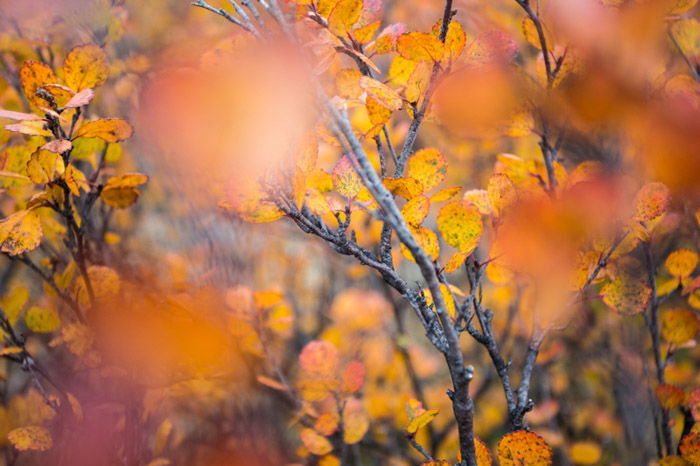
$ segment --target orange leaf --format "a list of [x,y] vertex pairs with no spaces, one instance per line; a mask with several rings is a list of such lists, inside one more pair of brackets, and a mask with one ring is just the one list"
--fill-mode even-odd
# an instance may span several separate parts
[[24,63],[20,70],[20,80],[24,94],[31,103],[38,107],[48,107],[50,102],[36,95],[37,90],[48,84],[57,83],[58,80],[50,67],[37,61],[29,60]]
[[28,450],[34,450],[43,451],[52,448],[53,444],[50,432],[45,427],[39,426],[27,426],[11,430],[7,435],[8,440],[11,442],[16,449],[21,451]]
[[324,437],[313,430],[308,428],[301,429],[300,436],[305,447],[312,453],[316,455],[324,455],[330,453],[333,449],[332,444]]
[[634,200],[635,220],[647,222],[651,221],[659,217],[665,213],[670,203],[671,197],[669,189],[662,183],[657,182],[647,184],[640,189],[636,195]]
[[698,255],[692,251],[684,249],[680,249],[669,254],[665,262],[665,266],[671,275],[680,279],[690,276],[695,269],[698,263]]
[[693,432],[684,436],[680,444],[679,449],[681,454],[684,459],[694,465],[700,464],[700,433]]
[[668,342],[676,344],[682,344],[687,342],[696,335],[700,327],[696,316],[693,311],[686,309],[673,309],[665,310],[661,315],[661,331],[662,335]]
[[346,367],[343,376],[343,383],[342,388],[344,392],[352,394],[360,390],[363,384],[365,373],[365,366],[359,361],[351,361]]
[[499,441],[497,449],[498,460],[501,466],[536,465],[552,465],[552,450],[540,436],[532,432],[524,430],[519,430],[506,435]]
[[367,76],[362,76],[359,81],[360,88],[364,90],[368,95],[387,108],[391,110],[399,110],[402,105],[402,100],[398,93],[386,85],[374,79]]
[[631,277],[621,275],[604,285],[601,291],[603,302],[613,309],[624,315],[632,315],[641,313],[645,310],[651,298],[651,290],[644,281]]
[[683,389],[674,385],[668,384],[661,384],[656,387],[655,392],[657,399],[663,408],[668,410],[676,408],[684,403],[686,397]]

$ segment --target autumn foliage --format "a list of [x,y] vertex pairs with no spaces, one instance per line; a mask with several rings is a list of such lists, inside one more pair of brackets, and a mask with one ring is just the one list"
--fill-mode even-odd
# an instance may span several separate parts
[[0,395],[0,465],[450,465],[700,465],[700,355],[697,345],[700,305],[700,29],[698,0],[193,0],[35,0],[0,3]]

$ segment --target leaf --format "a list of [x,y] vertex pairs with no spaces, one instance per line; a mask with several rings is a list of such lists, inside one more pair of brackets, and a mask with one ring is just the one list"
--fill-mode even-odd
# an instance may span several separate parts
[[0,118],[3,118],[20,121],[35,121],[42,120],[42,118],[34,114],[13,111],[0,108]]
[[662,312],[660,319],[661,323],[661,333],[666,341],[679,345],[685,343],[695,337],[700,327],[698,320],[694,312],[688,309],[673,309]]
[[39,149],[33,153],[27,165],[27,173],[32,182],[39,184],[44,184],[55,180],[65,172],[65,166],[62,157],[56,153],[43,149]]
[[348,155],[344,155],[338,162],[334,168],[332,174],[334,189],[340,194],[348,198],[355,198],[363,186],[362,182],[353,165]]
[[30,136],[40,136],[51,137],[54,135],[45,127],[46,123],[42,120],[37,121],[25,121],[18,123],[5,125],[4,129],[8,131],[21,133]]
[[[452,20],[449,24],[444,46],[445,52],[442,60],[453,63],[459,58],[465,47],[466,41],[466,35],[462,26],[459,22]],[[435,25],[432,30],[432,34],[439,39],[439,35],[442,27],[442,18]]]
[[355,398],[351,398],[347,400],[342,413],[343,425],[343,439],[345,444],[354,444],[360,442],[369,428],[369,419],[362,405],[361,401]]
[[0,356],[15,354],[21,353],[23,350],[24,352],[23,348],[15,346],[10,346],[4,348],[0,350]]
[[42,308],[37,306],[32,306],[25,314],[24,319],[27,326],[32,331],[40,333],[49,333],[54,331],[60,326],[60,319],[57,312],[51,309]]
[[665,262],[665,266],[671,275],[680,279],[690,276],[695,269],[698,263],[698,255],[692,251],[684,249],[680,249],[669,254]]
[[360,87],[360,80],[362,76],[361,72],[353,68],[348,69],[343,69],[338,72],[335,77],[336,90],[338,95],[346,99],[355,99],[359,98],[363,91]]
[[[439,244],[437,236],[433,231],[427,228],[420,226],[415,227],[408,225],[409,229],[419,246],[432,261],[438,260],[439,252]],[[404,257],[412,262],[416,262],[409,249],[401,242],[400,249]]]
[[50,102],[36,95],[37,90],[48,84],[56,83],[59,81],[50,67],[37,61],[30,60],[25,61],[19,72],[20,76],[20,80],[24,94],[31,103],[38,107],[48,107]]
[[599,444],[592,441],[577,441],[570,447],[569,454],[572,461],[578,465],[598,465],[602,456],[602,450]]
[[338,349],[330,342],[323,340],[314,340],[307,344],[303,349],[299,356],[299,363],[303,371],[307,374],[316,377],[328,378],[333,377],[339,365]]
[[[91,265],[87,270],[87,274],[91,284],[95,300],[98,302],[110,299],[114,299],[119,293],[121,289],[121,280],[118,273],[109,267],[105,266]],[[88,291],[83,277],[81,275],[76,281],[74,290],[77,299],[80,304],[87,307],[90,303]]]
[[457,187],[445,188],[432,195],[430,198],[430,202],[442,202],[447,201],[455,197],[461,192],[462,188],[458,186]]
[[404,177],[400,178],[385,178],[383,182],[385,186],[392,194],[400,196],[408,200],[423,193],[424,189],[422,184],[416,179],[408,177]]
[[82,421],[83,417],[83,410],[81,405],[77,398],[70,393],[66,393],[66,396],[69,402],[72,411],[75,417],[78,421]]
[[318,418],[314,424],[314,429],[323,435],[329,436],[336,432],[338,428],[340,421],[340,416],[335,412],[330,413],[325,413],[318,417]]
[[477,210],[463,201],[453,201],[444,206],[439,212],[437,220],[438,229],[447,243],[456,248],[461,252],[468,253],[472,252],[479,242],[483,229],[481,216]]
[[113,143],[129,139],[133,133],[133,129],[129,123],[124,120],[115,118],[113,119],[100,119],[83,124],[75,133],[73,139],[81,137],[88,138],[99,138],[107,142]]
[[[464,193],[462,200],[473,206],[483,215],[488,215],[492,214],[488,191],[479,189],[475,189],[468,191]],[[499,193],[494,192],[494,196],[498,196]]]
[[448,164],[443,154],[437,148],[426,148],[417,152],[410,157],[407,162],[407,176],[415,179],[421,183],[424,191],[428,191],[434,188],[441,183],[445,178]]
[[220,207],[233,212],[246,222],[257,223],[262,223],[271,222],[277,220],[285,215],[275,204],[267,199],[267,194],[256,180],[250,179],[237,181],[227,193],[228,199],[219,203]]
[[390,110],[399,110],[403,103],[401,98],[397,92],[386,85],[368,76],[362,76],[359,81],[359,87],[379,103]]
[[517,42],[505,31],[497,30],[492,30],[479,34],[466,49],[465,56],[467,63],[474,65],[480,65],[498,62],[507,62],[513,59],[517,52],[518,48]]
[[68,151],[72,149],[72,144],[70,140],[64,139],[55,139],[50,141],[42,146],[41,145],[41,149],[56,153],[56,154],[60,154]]
[[684,403],[686,396],[684,390],[674,385],[668,384],[659,384],[655,390],[656,397],[662,407],[668,410],[675,409]]
[[[457,317],[454,295],[460,296],[464,296],[460,289],[452,285],[445,285],[444,283],[440,283],[439,287],[444,298],[447,312],[450,318],[454,321]],[[433,305],[433,299],[432,294],[428,287],[423,290],[428,307]]]
[[406,203],[401,210],[401,213],[407,223],[415,227],[419,226],[428,215],[430,204],[430,200],[425,196],[421,195],[413,198]]
[[362,11],[363,5],[363,0],[337,0],[335,5],[328,16],[328,26],[331,32],[340,36],[346,36],[353,26],[358,20]]
[[259,375],[256,380],[263,385],[281,391],[287,391],[287,387],[279,382],[275,380],[268,377]]
[[[488,204],[494,215],[499,216],[511,205],[517,200],[517,193],[514,184],[508,176],[502,173],[497,173],[489,178],[487,190],[488,196]],[[479,205],[475,203],[479,208]]]
[[552,450],[540,436],[532,432],[524,430],[520,430],[510,433],[501,438],[497,447],[497,455],[500,466],[513,466],[526,465],[531,466],[548,465],[552,465]]
[[316,432],[312,429],[308,428],[301,429],[300,436],[305,447],[312,453],[316,455],[324,455],[329,453],[333,450],[333,446],[327,439]]
[[156,430],[153,442],[152,453],[154,456],[158,456],[162,452],[166,445],[169,437],[172,431],[173,427],[172,421],[166,417],[161,423]]
[[642,313],[648,305],[651,298],[651,290],[645,282],[639,279],[623,275],[615,277],[612,281],[605,284],[601,290],[601,295],[603,302],[616,311],[624,315],[632,315]]
[[438,62],[442,59],[444,52],[444,44],[437,38],[434,35],[422,32],[413,32],[399,35],[396,46],[397,52],[405,59],[418,62]]
[[75,196],[80,196],[80,190],[88,191],[90,190],[90,186],[87,181],[87,179],[83,172],[70,163],[66,169],[64,179],[67,185],[71,192]]
[[683,53],[692,60],[697,57],[697,56],[700,51],[700,21],[694,18],[685,18],[673,23],[672,28],[672,32],[675,39]]
[[690,10],[696,5],[698,0],[675,0],[672,4],[672,8],[669,14],[680,15]]
[[670,203],[671,199],[670,190],[662,183],[658,182],[654,182],[644,185],[637,193],[634,200],[634,209],[635,213],[634,218],[637,221],[649,222],[659,217],[665,213]]
[[378,20],[356,29],[352,30],[352,35],[356,41],[360,44],[365,44],[369,43],[376,33],[378,29],[381,24],[381,20]]
[[402,23],[395,23],[384,28],[374,43],[374,51],[378,54],[390,53],[396,50],[397,42],[398,38],[407,31],[407,26]]
[[666,456],[658,460],[658,466],[690,466],[690,463],[683,459],[681,456],[672,455],[670,456]]
[[105,52],[99,47],[95,45],[86,45],[73,48],[66,57],[63,66],[65,83],[72,89],[77,92],[87,88],[94,88],[103,84],[107,79],[109,75],[109,68]]
[[8,440],[11,442],[16,449],[21,451],[32,450],[44,451],[52,448],[53,444],[52,438],[50,432],[45,428],[41,426],[26,426],[11,430],[7,435]]
[[687,406],[690,410],[693,418],[696,422],[700,421],[700,387],[697,387],[689,392],[687,400]]
[[33,210],[21,210],[0,221],[0,250],[13,256],[21,254],[27,251],[31,251],[39,246],[42,235],[41,223],[38,214]]
[[115,208],[125,208],[133,205],[138,200],[140,193],[136,188],[130,187],[105,187],[100,193],[100,199],[106,204]]
[[410,434],[414,434],[421,428],[425,426],[431,422],[439,413],[439,409],[433,409],[422,412],[415,417],[411,419],[405,430]]
[[465,261],[469,255],[469,253],[461,252],[457,252],[450,258],[444,268],[445,273],[453,273],[463,266]]
[[493,462],[492,456],[488,448],[485,443],[475,436],[474,441],[476,453],[477,466],[492,466]]
[[346,367],[343,374],[342,389],[345,393],[351,394],[359,391],[363,384],[365,373],[365,366],[359,361],[351,361]]
[[680,443],[679,448],[682,458],[694,465],[700,464],[700,433],[692,432],[683,437]]
[[94,97],[94,92],[91,88],[87,88],[75,94],[64,106],[64,108],[76,108],[81,107],[87,105],[91,102]]
[[383,125],[391,119],[392,113],[391,109],[387,108],[383,105],[371,97],[367,97],[366,102],[366,106],[368,113],[370,121],[375,127]]

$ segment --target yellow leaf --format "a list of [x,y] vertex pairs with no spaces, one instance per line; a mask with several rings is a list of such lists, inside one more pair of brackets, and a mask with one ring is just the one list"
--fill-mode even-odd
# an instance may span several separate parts
[[[445,300],[446,308],[448,314],[451,319],[455,320],[457,315],[456,311],[455,300],[464,296],[463,292],[458,288],[452,285],[446,285],[442,282],[439,286],[442,294]],[[428,288],[423,289],[426,300],[426,304],[429,306],[433,305],[433,299],[432,294]]]
[[363,4],[363,0],[338,0],[328,15],[328,26],[331,32],[337,35],[346,36],[356,22],[359,18],[362,11]]
[[24,94],[31,103],[38,107],[49,107],[49,103],[46,99],[41,98],[36,95],[37,90],[48,84],[56,83],[58,80],[50,67],[37,61],[29,60],[24,63],[20,70],[20,80]]
[[108,205],[115,208],[125,208],[134,204],[138,199],[140,193],[136,188],[130,187],[105,187],[100,194],[100,199]]
[[[439,252],[439,243],[436,234],[430,229],[420,226],[415,227],[408,225],[411,232],[419,246],[432,261],[438,260]],[[413,262],[416,262],[412,254],[406,246],[401,242],[400,248],[402,253],[405,258]]]
[[673,7],[669,13],[675,15],[680,15],[690,10],[696,5],[698,0],[676,0],[672,3]]
[[692,251],[684,249],[680,249],[673,252],[668,256],[665,262],[665,266],[669,273],[675,277],[682,278],[690,276],[695,269],[698,263],[698,255]]
[[407,176],[416,179],[422,184],[424,191],[431,190],[441,183],[445,178],[448,166],[447,161],[441,152],[435,148],[425,148],[415,153],[408,159],[407,166]]
[[514,184],[508,176],[502,173],[498,173],[490,177],[487,188],[488,198],[488,204],[495,215],[499,216],[511,205],[517,200],[517,193]]
[[445,272],[452,273],[456,271],[463,266],[465,261],[470,253],[461,252],[457,252],[450,258],[444,268]]
[[462,188],[457,186],[458,187],[445,188],[432,195],[430,198],[430,202],[442,202],[447,201],[453,198],[459,194]]
[[109,74],[109,68],[105,52],[99,47],[95,45],[86,45],[73,48],[65,58],[63,67],[64,71],[64,78],[67,85],[76,92],[88,88],[94,88],[103,84],[106,80]]
[[51,137],[53,136],[52,132],[45,128],[46,123],[42,120],[37,121],[23,121],[19,123],[5,125],[4,129],[8,131],[21,133],[30,136],[38,136]]
[[675,39],[683,53],[692,60],[693,58],[697,57],[700,50],[700,21],[694,18],[686,18],[675,22],[672,26],[672,32]]
[[482,215],[491,215],[491,208],[489,198],[489,194],[487,190],[473,189],[475,190],[470,190],[465,193],[462,199],[469,204],[473,205]]
[[52,448],[53,444],[52,438],[50,432],[45,428],[41,426],[27,426],[11,430],[7,435],[8,440],[11,442],[16,449],[21,451],[30,450],[34,450],[43,451]]
[[345,444],[355,444],[362,440],[369,427],[369,419],[362,405],[361,401],[355,398],[349,398],[344,407],[342,415],[343,421],[343,439]]
[[121,119],[100,119],[83,124],[76,132],[73,139],[81,137],[88,138],[99,138],[107,142],[112,143],[122,141],[130,138],[133,133],[133,129],[129,123]]
[[580,441],[575,443],[570,447],[569,454],[573,462],[580,465],[598,465],[602,455],[602,449],[597,443],[590,441]]
[[256,180],[248,179],[236,183],[234,187],[228,193],[228,200],[220,202],[219,206],[227,210],[233,211],[237,215],[246,222],[257,223],[264,223],[274,221],[284,216],[284,213],[272,202],[267,199],[267,194]]
[[360,79],[362,75],[360,71],[354,68],[343,69],[338,72],[335,77],[336,83],[336,89],[339,96],[348,99],[357,99],[362,94],[362,90],[360,87]]
[[476,454],[477,466],[492,466],[493,460],[490,452],[488,448],[485,443],[475,436],[474,439]]
[[406,203],[401,210],[402,215],[407,223],[416,227],[420,225],[427,216],[429,211],[430,201],[426,196],[421,195],[413,198]]
[[352,31],[352,35],[357,42],[364,45],[368,43],[374,36],[378,29],[381,24],[381,19],[356,29]]
[[399,55],[396,55],[391,63],[387,76],[390,83],[397,86],[404,86],[407,84],[410,77],[417,65],[415,61],[408,60]]
[[402,34],[406,32],[407,28],[405,24],[401,23],[396,23],[386,27],[380,34],[374,43],[374,51],[378,54],[382,54],[391,52],[395,50],[398,37]]
[[366,106],[370,121],[374,126],[382,126],[390,120],[392,113],[391,109],[387,108],[373,98],[371,97],[367,97],[366,102]]
[[307,188],[305,201],[306,205],[313,214],[321,216],[331,212],[331,208],[330,205],[324,196],[317,190],[313,188]]
[[431,34],[420,32],[403,33],[397,40],[397,50],[400,55],[406,59],[418,62],[438,62],[442,59],[444,51],[444,44],[437,38]]
[[0,250],[14,256],[34,249],[39,246],[42,235],[41,223],[38,214],[33,210],[21,210],[0,221]]
[[[87,273],[93,292],[96,301],[115,298],[121,289],[121,280],[117,272],[108,267],[94,265],[87,268]],[[75,284],[75,292],[78,302],[82,305],[86,306],[90,304],[88,291],[83,277],[79,276]]]
[[379,103],[387,108],[391,110],[399,110],[402,105],[402,100],[397,92],[386,85],[374,79],[367,76],[362,76],[359,81],[360,88]]
[[[462,26],[459,22],[453,20],[450,22],[444,44],[445,53],[443,57],[443,61],[454,62],[459,58],[465,47],[466,41],[466,35]],[[439,38],[440,31],[442,26],[442,18],[434,25],[432,32],[434,36]]]
[[519,430],[503,436],[498,444],[497,451],[498,461],[501,466],[517,466],[521,465],[536,466],[544,466],[552,464],[552,450],[540,436],[532,432],[523,430]]
[[616,311],[625,315],[632,315],[644,312],[651,298],[651,290],[644,281],[631,277],[621,275],[616,277],[611,281],[605,284],[601,290],[601,295],[603,302]]
[[416,179],[408,177],[401,178],[385,178],[383,181],[386,188],[393,194],[403,197],[408,200],[412,199],[414,197],[422,194],[424,190],[423,185]]
[[49,333],[54,331],[60,326],[60,319],[58,314],[55,310],[43,308],[36,306],[32,306],[25,314],[24,319],[27,326],[32,331],[40,333]]
[[331,435],[336,432],[340,421],[340,416],[334,411],[330,413],[325,413],[318,417],[318,418],[314,424],[314,428],[319,432],[324,435]]
[[29,298],[29,291],[27,287],[23,286],[14,286],[11,291],[0,300],[0,307],[4,312],[10,323],[14,325],[17,321],[21,313]]
[[411,434],[415,434],[419,429],[425,426],[429,423],[438,415],[439,411],[438,409],[431,409],[420,414],[411,420],[409,424],[406,428],[406,431]]
[[66,169],[64,179],[67,185],[71,192],[75,196],[80,196],[80,190],[89,191],[90,187],[87,181],[87,179],[83,172],[70,163]]
[[439,213],[437,221],[438,228],[443,237],[448,244],[456,248],[461,252],[467,253],[471,253],[477,245],[480,239],[483,229],[481,216],[477,210],[463,201],[453,201],[442,208]]
[[316,455],[324,455],[330,453],[333,449],[332,444],[324,437],[313,430],[308,428],[301,429],[300,436],[305,447],[312,453]]
[[163,420],[156,430],[153,442],[152,453],[155,456],[159,455],[162,452],[166,445],[171,432],[173,428],[173,423],[167,418]]
[[27,165],[27,172],[30,178],[34,183],[41,184],[47,183],[53,181],[65,172],[65,166],[62,157],[56,153],[43,149],[39,149],[33,153]]
[[361,179],[355,170],[349,156],[345,154],[337,163],[333,170],[332,176],[334,188],[339,194],[348,198],[355,198],[363,186]]
[[668,342],[676,344],[683,344],[696,336],[700,326],[697,317],[693,311],[686,309],[673,309],[665,310],[661,315],[661,331],[662,335]]

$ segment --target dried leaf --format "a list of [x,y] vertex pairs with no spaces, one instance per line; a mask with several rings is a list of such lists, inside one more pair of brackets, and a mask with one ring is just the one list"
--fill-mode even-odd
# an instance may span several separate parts
[[73,140],[80,137],[89,138],[99,138],[109,143],[113,143],[129,139],[133,133],[133,129],[129,123],[121,119],[100,119],[83,124],[75,133]]
[[497,451],[498,461],[501,466],[516,466],[520,465],[539,466],[552,465],[552,450],[540,436],[532,432],[524,430],[519,430],[510,433],[501,438],[498,444]]
[[93,45],[77,46],[69,52],[64,61],[64,78],[67,85],[76,92],[88,88],[94,88],[103,84],[109,76],[109,68],[105,52],[100,47]]

